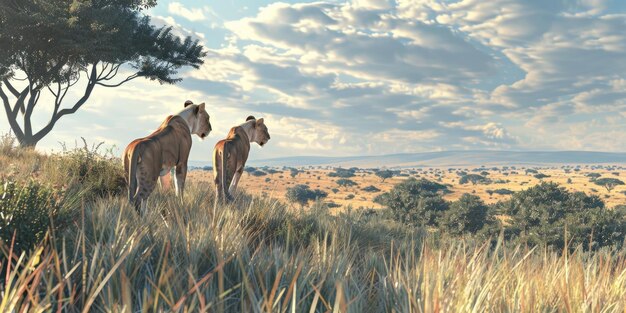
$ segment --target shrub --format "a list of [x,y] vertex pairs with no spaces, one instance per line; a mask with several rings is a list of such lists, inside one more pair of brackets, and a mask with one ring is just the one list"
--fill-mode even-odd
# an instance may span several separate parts
[[470,181],[473,185],[480,184],[488,184],[492,182],[487,178],[481,175],[475,174],[469,174],[463,176],[459,179],[459,183],[462,184],[466,184]]
[[394,186],[392,190],[376,197],[374,201],[387,207],[391,210],[395,220],[408,224],[415,225],[436,225],[436,221],[443,211],[448,210],[448,204],[443,199],[440,194],[448,188],[443,185],[424,179],[417,180],[413,178],[410,178]]
[[0,185],[0,193],[2,196],[0,199],[0,238],[5,244],[10,245],[15,232],[15,250],[20,251],[27,250],[42,240],[50,224],[50,218],[55,216],[58,212],[59,206],[57,198],[59,196],[51,189],[33,181],[23,185],[12,182],[2,181]]
[[566,244],[566,235],[569,247],[575,247],[580,244],[586,247],[595,248],[605,246],[621,244],[626,233],[626,225],[623,214],[616,210],[607,210],[602,200],[596,196],[588,196],[584,193],[578,192],[571,193],[554,183],[544,183],[516,193],[507,201],[498,203],[498,208],[511,216],[512,225],[507,231],[507,236],[532,244],[547,244],[562,249]]
[[541,179],[550,177],[552,176],[541,173],[539,173],[532,176],[536,178],[536,179],[540,179],[541,181]]
[[360,190],[362,190],[368,192],[380,192],[380,189],[372,185],[365,187]]
[[294,168],[290,168],[290,175],[293,179],[294,178],[301,172],[298,169]]
[[439,223],[441,229],[450,234],[455,235],[462,235],[468,233],[475,234],[482,230],[486,225],[493,224],[495,220],[494,216],[490,209],[478,196],[467,194],[462,195],[460,199],[451,203],[449,210],[445,211]]
[[257,177],[266,176],[267,174],[266,172],[258,170],[255,170],[255,171],[251,173],[251,175]]
[[302,206],[307,205],[309,201],[314,200],[321,199],[327,197],[327,193],[318,189],[312,191],[309,186],[300,184],[293,187],[287,188],[286,198],[289,202],[293,203],[297,203]]
[[64,147],[63,152],[57,154],[53,154],[49,159],[44,170],[45,180],[53,183],[62,184],[63,187],[71,191],[80,191],[81,195],[86,198],[92,198],[112,195],[112,196],[124,194],[126,190],[126,185],[125,172],[121,161],[109,152],[102,154],[99,151],[101,144],[89,147],[83,138],[84,147],[69,150]]
[[510,195],[514,193],[514,192],[508,189],[497,189],[492,192],[499,195]]
[[346,169],[338,168],[334,170],[336,171],[328,174],[329,177],[335,177],[346,178],[350,178],[355,176],[355,172],[354,169]]
[[354,186],[357,186],[357,183],[349,179],[340,179],[335,182],[341,187],[345,187],[346,188]]

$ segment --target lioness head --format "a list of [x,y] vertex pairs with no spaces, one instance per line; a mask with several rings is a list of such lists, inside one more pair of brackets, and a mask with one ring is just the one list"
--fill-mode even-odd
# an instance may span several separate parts
[[192,105],[193,115],[196,119],[190,119],[192,124],[191,127],[191,133],[198,135],[202,139],[206,138],[212,130],[212,127],[210,121],[210,117],[208,113],[205,109],[205,103],[203,103],[196,105],[188,99],[185,103],[185,109]]
[[264,119],[263,118],[257,119],[253,116],[250,116],[245,120],[248,121],[254,120],[254,131],[251,140],[251,142],[255,142],[259,144],[260,146],[264,146],[270,139],[270,135],[267,127],[264,123]]

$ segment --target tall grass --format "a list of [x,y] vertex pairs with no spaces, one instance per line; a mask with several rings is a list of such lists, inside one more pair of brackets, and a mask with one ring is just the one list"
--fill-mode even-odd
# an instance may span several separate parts
[[590,253],[579,250],[558,252],[538,247],[517,247],[459,239],[438,239],[414,229],[408,229],[389,221],[353,212],[336,216],[329,215],[321,206],[309,211],[292,211],[278,201],[240,195],[233,204],[226,205],[215,202],[210,184],[193,184],[188,185],[183,202],[169,192],[158,191],[149,199],[148,210],[139,217],[123,197],[114,193],[70,201],[66,209],[74,212],[66,224],[52,228],[43,241],[27,252],[16,254],[11,241],[0,243],[0,312],[381,312],[624,312],[626,308],[626,252],[606,249]]

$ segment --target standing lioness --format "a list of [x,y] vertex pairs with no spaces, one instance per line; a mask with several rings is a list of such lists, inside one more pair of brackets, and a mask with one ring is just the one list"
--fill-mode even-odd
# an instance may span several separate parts
[[212,129],[209,115],[206,111],[204,103],[197,105],[187,101],[183,110],[175,115],[167,117],[158,129],[150,135],[144,138],[137,139],[130,143],[125,150],[123,157],[128,184],[128,199],[138,210],[140,205],[145,206],[145,201],[156,186],[158,178],[169,173],[174,166],[176,170],[175,180],[176,194],[182,196],[187,172],[187,163],[192,143],[191,134],[196,134],[202,139],[208,136]]
[[227,138],[218,142],[215,146],[213,154],[213,168],[214,180],[216,188],[216,196],[219,198],[223,196],[227,200],[231,200],[234,192],[243,172],[249,153],[251,141],[263,146],[270,140],[270,135],[262,117],[257,120],[253,116],[249,116],[244,124],[231,128]]

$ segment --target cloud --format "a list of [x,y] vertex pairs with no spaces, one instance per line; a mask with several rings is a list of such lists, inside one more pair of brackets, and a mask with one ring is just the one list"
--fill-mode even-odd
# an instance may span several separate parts
[[168,13],[175,15],[180,16],[192,22],[202,21],[206,19],[203,9],[199,8],[193,8],[189,9],[179,2],[171,2],[168,6]]
[[[208,44],[208,56],[200,70],[180,72],[185,79],[180,85],[162,87],[134,81],[131,89],[117,89],[115,97],[107,94],[93,100],[94,105],[86,107],[84,119],[97,118],[113,129],[130,124],[130,119],[119,118],[123,109],[110,109],[109,104],[119,101],[129,105],[131,113],[140,120],[135,129],[110,137],[122,142],[152,129],[162,115],[174,110],[187,98],[209,102],[216,136],[221,136],[248,115],[265,116],[274,140],[251,158],[291,155],[332,155],[375,154],[460,149],[570,149],[618,151],[626,149],[626,141],[620,139],[626,130],[626,7],[617,1],[603,0],[557,1],[529,0],[394,0],[357,0],[353,1],[322,1],[306,3],[272,3],[258,9],[242,11],[245,16],[236,17],[207,8],[186,8],[178,1],[166,5],[170,16],[153,16],[154,23],[173,27],[177,35],[190,35]],[[179,17],[195,22],[191,30],[178,24]],[[210,147],[201,146],[194,158],[210,153]],[[149,103],[148,109],[130,104]],[[78,121],[66,127],[78,127],[82,122]],[[213,32],[215,22],[222,28]]]

